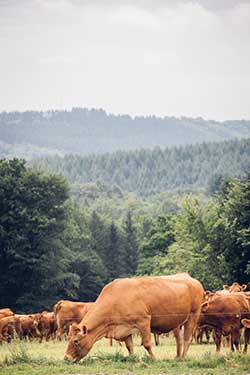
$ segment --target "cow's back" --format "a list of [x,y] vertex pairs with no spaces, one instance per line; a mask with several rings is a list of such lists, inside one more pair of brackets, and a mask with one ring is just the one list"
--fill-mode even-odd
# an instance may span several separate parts
[[175,328],[186,320],[190,313],[195,313],[199,314],[204,292],[202,285],[196,280],[185,274],[169,276],[159,277],[139,277],[128,279],[117,279],[106,286],[101,293],[96,302],[95,311],[103,309],[103,311],[109,311],[109,317],[113,316],[120,317],[130,322],[138,317],[151,315],[151,330],[157,332],[167,332]]
[[10,316],[13,316],[14,314],[14,312],[9,308],[3,308],[5,309],[0,309],[0,319]]

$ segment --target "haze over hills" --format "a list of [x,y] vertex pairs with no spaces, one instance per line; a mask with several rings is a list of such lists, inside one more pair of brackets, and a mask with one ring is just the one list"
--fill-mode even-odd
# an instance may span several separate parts
[[250,138],[238,140],[239,139],[226,141],[205,143],[193,145],[184,145],[176,147],[170,147],[163,149],[157,147],[152,150],[148,149],[144,149],[133,151],[120,151],[99,155],[91,155],[87,156],[75,155],[65,155],[64,157],[52,156],[40,158],[29,162],[34,166],[46,171],[52,171],[63,175],[73,184],[94,183],[106,184],[108,186],[116,186],[121,189],[126,191],[133,192],[142,196],[149,196],[163,192],[178,189],[184,190],[188,188],[206,188],[211,185],[217,184],[222,176],[223,178],[232,177],[243,177],[250,169]]
[[221,141],[236,138],[246,138],[250,136],[250,120],[240,120],[220,122],[207,120],[200,118],[183,118],[168,117],[160,118],[155,116],[141,117],[132,117],[128,115],[118,115],[108,114],[103,110],[80,108],[73,108],[72,110],[39,112],[35,111],[0,113],[0,157],[19,157],[30,159],[41,156],[57,154],[61,156],[70,153],[85,155],[98,154],[120,150],[132,150],[144,148],[152,149],[157,146],[164,147],[175,145],[182,145],[214,141]]

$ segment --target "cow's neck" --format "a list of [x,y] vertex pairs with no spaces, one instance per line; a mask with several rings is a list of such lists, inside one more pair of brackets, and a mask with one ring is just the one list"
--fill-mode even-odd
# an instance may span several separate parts
[[108,335],[109,328],[112,323],[110,316],[110,309],[106,309],[105,307],[102,307],[92,310],[88,313],[86,315],[79,325],[79,326],[83,326],[86,325],[88,333],[88,335],[92,337],[93,341],[95,342]]

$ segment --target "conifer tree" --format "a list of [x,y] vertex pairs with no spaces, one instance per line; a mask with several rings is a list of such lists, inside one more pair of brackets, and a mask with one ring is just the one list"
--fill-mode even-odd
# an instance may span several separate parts
[[124,226],[124,245],[125,261],[126,267],[125,271],[127,276],[134,276],[136,273],[137,268],[138,264],[138,245],[136,237],[136,230],[133,224],[131,211],[128,211],[125,221]]

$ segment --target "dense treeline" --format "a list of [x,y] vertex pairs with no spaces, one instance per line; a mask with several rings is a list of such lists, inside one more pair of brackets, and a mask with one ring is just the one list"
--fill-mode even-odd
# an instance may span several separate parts
[[215,143],[205,143],[198,145],[183,146],[163,149],[157,148],[153,150],[142,150],[126,152],[118,152],[111,154],[97,155],[82,157],[78,155],[67,155],[62,158],[57,156],[44,158],[34,161],[31,165],[47,170],[62,174],[72,183],[93,182],[107,183],[110,186],[117,186],[116,194],[118,194],[120,188],[130,192],[134,192],[143,196],[149,196],[161,192],[176,189],[186,189],[192,187],[204,187],[211,186],[216,179],[221,176],[234,176],[239,177],[243,175],[245,171],[250,170],[250,139],[236,140]]
[[71,203],[67,200],[69,196],[69,187],[65,179],[57,175],[52,174],[46,175],[26,168],[25,162],[16,159],[8,161],[0,159],[0,306],[11,306],[14,310],[25,311],[39,310],[50,307],[60,298],[79,299],[85,301],[94,301],[104,284],[114,278],[122,276],[129,276],[135,273],[138,261],[138,246],[135,226],[130,211],[119,225],[100,216],[93,211],[87,211],[76,203]]
[[[226,181],[221,187],[220,192],[215,195],[212,200],[202,206],[195,196],[189,196],[183,199],[181,212],[171,218],[165,219],[164,225],[160,224],[159,219],[156,227],[148,233],[142,245],[142,253],[141,262],[138,269],[139,273],[146,274],[150,273],[157,275],[187,271],[200,280],[207,289],[220,289],[223,283],[233,282],[248,283],[250,272],[250,175],[242,180],[234,179]],[[160,246],[161,241],[165,241],[164,246]]]
[[22,157],[30,159],[36,154],[44,155],[54,153],[64,154],[69,153],[78,153],[84,155],[98,153],[113,152],[119,150],[133,150],[141,148],[153,148],[157,146],[162,147],[195,143],[200,143],[204,141],[219,141],[240,137],[250,137],[250,121],[230,121],[220,122],[205,120],[201,118],[180,118],[168,117],[160,118],[153,116],[133,118],[127,115],[116,115],[108,114],[103,110],[90,110],[83,108],[74,108],[70,111],[53,111],[41,112],[35,111],[0,113],[0,157]]
[[190,195],[183,199],[180,210],[156,215],[149,211],[142,214],[126,210],[122,217],[112,220],[104,210],[98,213],[89,202],[83,203],[69,199],[69,186],[64,178],[54,174],[46,174],[27,168],[24,161],[15,159],[10,161],[0,160],[0,307],[8,306],[17,311],[29,312],[50,309],[55,302],[61,298],[85,301],[94,301],[103,286],[112,279],[140,274],[169,274],[181,271],[187,271],[200,280],[206,288],[215,289],[219,288],[225,283],[236,281],[248,283],[250,270],[250,176],[239,179],[217,180],[216,193],[209,201],[200,203],[195,195]]

